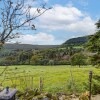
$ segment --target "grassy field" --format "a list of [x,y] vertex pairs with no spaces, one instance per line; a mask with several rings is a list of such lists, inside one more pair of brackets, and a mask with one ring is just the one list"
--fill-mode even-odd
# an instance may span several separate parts
[[[22,65],[20,66],[9,66],[6,70],[0,77],[0,81],[4,87],[7,86],[11,86],[15,84],[18,85],[17,88],[21,89],[21,90],[27,87],[28,88],[39,88],[39,83],[40,77],[42,77],[43,85],[43,91],[45,92],[47,92],[45,91],[54,93],[59,92],[66,92],[70,93],[74,91],[79,93],[85,91],[86,91],[86,87],[84,86],[88,85],[88,74],[91,69],[93,71],[93,75],[99,75],[100,73],[100,69],[97,69],[91,66],[86,66],[79,68],[76,66],[44,66],[40,66]],[[6,67],[2,66],[0,68],[0,74],[4,69]],[[25,77],[22,77],[23,76]]]

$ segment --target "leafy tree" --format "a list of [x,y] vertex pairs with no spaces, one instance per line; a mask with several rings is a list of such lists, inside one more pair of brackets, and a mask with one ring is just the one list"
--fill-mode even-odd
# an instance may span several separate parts
[[100,55],[96,54],[95,54],[91,56],[90,59],[92,65],[96,65],[100,64]]
[[4,61],[5,61],[5,64],[13,65],[16,64],[16,57],[12,56],[7,56],[9,57],[6,57]]
[[87,45],[87,49],[95,54],[91,57],[92,62],[96,62],[94,63],[100,65],[100,19],[96,24],[96,25],[98,29],[96,33],[92,36],[91,37],[88,42]]
[[28,54],[27,56],[26,52],[22,51],[21,53],[20,51],[19,60],[23,65],[28,58]]
[[100,54],[100,30],[96,32],[89,40],[87,44],[88,50],[89,50],[95,53]]
[[49,65],[54,65],[54,60],[49,60]]
[[86,63],[86,56],[85,58],[84,54],[80,53],[78,53],[74,54],[71,58],[71,65],[79,65],[80,68],[81,65],[85,65]]
[[19,57],[15,57],[19,60],[17,61],[21,63],[19,64],[26,64],[27,61],[27,64],[30,64],[30,62],[32,55],[32,51],[30,50],[26,51],[22,50],[24,51],[19,51],[17,55]]
[[37,54],[38,55],[33,55],[30,62],[32,63],[30,64],[41,65],[41,59],[43,59],[43,57],[41,55]]
[[100,26],[100,19],[96,24],[96,25],[99,30]]

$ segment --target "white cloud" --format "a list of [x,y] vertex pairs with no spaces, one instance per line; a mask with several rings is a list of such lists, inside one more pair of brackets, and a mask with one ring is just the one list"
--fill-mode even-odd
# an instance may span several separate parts
[[85,15],[87,14],[80,11],[80,10],[72,6],[67,6],[65,7],[60,5],[56,5],[55,4],[54,9],[51,10],[46,12],[46,13],[39,17],[39,21],[38,23],[40,24],[37,24],[37,27],[48,30],[63,30],[67,32],[78,32],[88,34],[94,33],[95,29],[95,24],[94,26],[95,21],[91,19],[92,18],[88,15]]
[[16,41],[26,44],[39,44],[37,43],[41,44],[39,43],[44,42],[44,44],[47,44],[45,42],[49,43],[47,42],[52,42],[54,40],[54,36],[50,34],[44,33],[39,33],[34,35],[28,34],[20,35],[20,38],[12,40],[11,42],[15,42]]
[[56,21],[59,22],[57,21],[61,22],[65,22],[63,21],[69,22],[76,21],[78,18],[83,16],[81,12],[82,11],[80,11],[74,7],[64,7],[59,5],[55,5],[54,8],[54,9],[48,11],[39,18],[40,22],[45,23],[49,22],[47,21],[53,21],[51,22],[55,21],[54,22]]
[[83,19],[78,21],[75,23],[70,24],[67,28],[71,31],[72,30],[74,32],[80,32],[86,34],[93,34],[95,30],[94,22],[90,17],[87,17],[83,18]]
[[[19,39],[17,39],[16,41],[22,42],[21,43],[28,43],[28,44],[53,44],[56,43],[57,45],[58,41],[60,41],[59,43],[61,43],[63,40],[66,40],[66,38],[70,38],[71,36],[75,36],[76,37],[76,36],[88,35],[88,34],[91,34],[94,33],[94,32],[96,28],[95,27],[94,23],[96,22],[94,20],[92,20],[92,18],[86,12],[83,12],[77,8],[73,6],[72,4],[66,5],[67,6],[55,5],[52,10],[52,9],[44,13],[44,14],[37,19],[37,20],[34,21],[33,23],[36,25],[36,28],[40,29],[41,32],[41,28],[44,31],[44,33],[41,33],[42,32],[39,33],[34,35],[26,34],[21,36]],[[66,34],[70,34],[70,35],[64,35],[63,37],[61,35],[63,35],[58,33],[58,36],[57,35],[55,35],[55,37],[52,34],[54,33],[55,30],[57,34],[58,31],[65,31]],[[34,12],[36,11],[36,8],[35,7],[31,8],[31,15],[34,15]],[[43,0],[45,1],[48,2],[48,0]],[[51,32],[51,34],[47,34],[48,32],[50,33]],[[55,40],[55,37],[56,37],[56,40]],[[59,40],[61,39],[62,41]],[[59,37],[61,38],[59,39]],[[69,36],[69,37],[66,36]],[[74,33],[75,33],[75,34]],[[61,37],[60,36],[61,36]],[[57,39],[58,39],[58,40]],[[14,41],[15,41],[15,40]]]

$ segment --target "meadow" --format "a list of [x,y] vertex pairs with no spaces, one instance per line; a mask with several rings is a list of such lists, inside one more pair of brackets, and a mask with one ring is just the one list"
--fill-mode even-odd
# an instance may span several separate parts
[[89,83],[89,72],[90,70],[93,71],[93,75],[99,75],[100,73],[100,69],[98,69],[92,66],[81,66],[81,68],[80,68],[77,66],[70,66],[66,65],[58,66],[38,66],[24,65],[21,65],[17,66],[8,66],[6,70],[3,73],[2,72],[6,67],[7,66],[0,66],[0,74],[1,72],[2,74],[0,77],[0,83],[1,83],[3,87],[10,86],[10,87],[16,85],[16,89],[17,88],[20,90],[22,90],[26,88],[39,88],[40,80],[40,78],[41,76],[43,88],[42,89],[43,92],[53,92],[51,93],[63,92],[70,93],[75,92],[80,93],[86,91]]

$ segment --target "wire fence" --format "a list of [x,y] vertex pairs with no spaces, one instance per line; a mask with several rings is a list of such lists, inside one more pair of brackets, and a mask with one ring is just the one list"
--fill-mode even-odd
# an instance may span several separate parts
[[[79,77],[75,77],[74,76],[75,73],[73,73],[72,69],[68,70],[70,71],[66,73],[66,76],[67,78],[64,77],[58,73],[56,73],[56,75],[59,74],[58,76],[47,76],[43,73],[38,76],[32,75],[28,70],[28,72],[24,70],[16,69],[18,68],[12,69],[8,67],[7,68],[6,67],[4,68],[2,69],[2,73],[3,72],[0,77],[0,83],[2,87],[6,87],[7,86],[11,87],[16,88],[19,90],[24,91],[26,89],[34,89],[38,88],[40,92],[44,92],[44,91],[46,92],[47,91],[55,93],[56,92],[67,92],[75,94],[78,92],[85,91],[87,88],[89,83],[88,82],[88,77],[87,80],[83,80],[82,82],[84,85],[84,87],[82,87],[80,81]],[[80,77],[81,78],[87,76],[84,74],[85,75]],[[77,74],[78,76],[78,71]],[[6,68],[6,70],[4,69]]]

